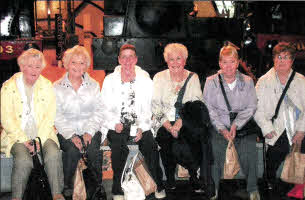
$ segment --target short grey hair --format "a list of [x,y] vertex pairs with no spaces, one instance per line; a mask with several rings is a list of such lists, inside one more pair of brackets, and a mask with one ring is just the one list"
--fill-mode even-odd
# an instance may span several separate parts
[[177,43],[169,43],[171,44],[167,44],[164,50],[163,56],[164,56],[165,61],[167,61],[168,55],[169,53],[180,52],[181,52],[185,60],[188,58],[188,52],[187,48],[183,44]]

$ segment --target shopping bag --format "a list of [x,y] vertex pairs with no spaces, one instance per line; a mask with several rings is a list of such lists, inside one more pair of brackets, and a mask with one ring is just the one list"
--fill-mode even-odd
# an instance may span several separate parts
[[230,140],[228,143],[228,145],[226,151],[226,156],[224,166],[224,179],[233,179],[235,175],[239,172],[240,168],[239,160],[238,159],[238,155],[234,145],[233,141]]
[[150,194],[155,192],[157,190],[157,186],[150,173],[144,160],[144,159],[143,155],[139,152],[137,155],[137,158],[134,166],[134,170],[135,174],[139,181],[143,189],[146,196],[150,195]]
[[292,147],[292,151],[286,156],[283,168],[281,175],[281,179],[285,182],[296,184],[303,184],[305,181],[305,154],[300,153],[301,145],[297,144],[293,144]]
[[134,172],[133,168],[137,158],[138,152],[135,156],[131,157],[127,160],[125,165],[124,168],[121,179],[121,185],[122,189],[124,192],[124,200],[144,200],[145,198],[145,193],[139,181]]
[[83,170],[87,168],[87,167],[84,162],[83,159],[80,159],[77,166],[74,179],[73,199],[74,200],[83,200],[87,199],[87,197],[85,183],[83,176]]
[[33,161],[33,167],[29,176],[25,191],[23,195],[23,200],[52,200],[52,195],[47,175],[44,169],[44,159],[41,142],[40,138],[38,138],[41,151],[41,156],[42,164],[39,159],[35,140],[33,140],[34,148],[35,149],[34,154],[32,157]]
[[189,173],[187,169],[178,164],[177,175],[178,178],[189,178],[190,177]]

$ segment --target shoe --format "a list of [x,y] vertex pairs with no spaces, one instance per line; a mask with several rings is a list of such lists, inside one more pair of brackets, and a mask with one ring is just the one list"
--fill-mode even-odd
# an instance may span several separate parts
[[162,199],[166,197],[166,193],[164,188],[163,190],[159,191],[161,192],[157,191],[155,193],[155,198],[158,199]]
[[124,196],[122,195],[113,195],[113,200],[124,200]]
[[53,200],[65,200],[64,196],[61,194],[57,194],[53,196]]
[[250,200],[260,200],[260,195],[258,191],[258,190],[251,192],[250,195]]
[[214,196],[209,199],[211,200],[217,200],[218,196],[218,190],[216,189],[215,191],[215,195]]
[[172,183],[166,183],[165,185],[165,189],[168,190],[175,190],[176,189],[176,185]]
[[99,200],[107,200],[107,196],[104,188],[102,184],[100,184],[97,189],[98,191],[96,193],[96,198]]
[[72,197],[73,193],[73,188],[70,188],[65,186],[63,192],[64,197],[67,198]]

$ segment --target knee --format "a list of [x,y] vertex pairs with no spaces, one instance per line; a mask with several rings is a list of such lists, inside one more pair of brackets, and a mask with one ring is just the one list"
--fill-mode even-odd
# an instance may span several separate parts
[[43,147],[43,151],[45,158],[44,158],[46,162],[49,160],[55,160],[59,158],[60,156],[60,151],[58,146],[53,140],[49,139],[45,142],[45,143]]

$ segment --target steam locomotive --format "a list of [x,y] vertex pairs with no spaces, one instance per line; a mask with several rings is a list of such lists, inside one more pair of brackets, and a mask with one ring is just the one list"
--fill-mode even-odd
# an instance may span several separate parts
[[199,18],[188,15],[192,11],[194,6],[193,1],[183,1],[159,0],[155,1],[139,0],[133,0],[125,1],[123,0],[116,4],[106,0],[104,12],[104,37],[93,39],[92,49],[94,54],[94,68],[110,71],[117,65],[117,55],[120,46],[125,43],[130,43],[136,46],[138,58],[138,65],[148,72],[152,75],[155,73],[164,69],[166,64],[163,58],[163,52],[164,48],[168,43],[177,42],[184,44],[188,48],[189,54],[186,68],[199,74],[204,77],[215,72],[218,68],[217,59],[219,51],[225,39],[239,45],[242,37],[242,20],[235,18]]

